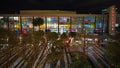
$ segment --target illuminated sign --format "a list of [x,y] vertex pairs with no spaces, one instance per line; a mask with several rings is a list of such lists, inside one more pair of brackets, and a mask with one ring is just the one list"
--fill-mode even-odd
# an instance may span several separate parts
[[115,11],[116,13],[116,7],[114,5],[110,7],[110,21],[111,25],[110,26],[112,31],[116,30],[115,29],[115,23],[116,19],[115,21],[116,16]]

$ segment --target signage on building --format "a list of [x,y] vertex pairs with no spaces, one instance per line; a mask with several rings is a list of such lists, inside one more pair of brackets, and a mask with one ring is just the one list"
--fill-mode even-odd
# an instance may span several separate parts
[[116,17],[116,6],[114,5],[110,7],[109,10],[109,33],[113,33],[115,30]]

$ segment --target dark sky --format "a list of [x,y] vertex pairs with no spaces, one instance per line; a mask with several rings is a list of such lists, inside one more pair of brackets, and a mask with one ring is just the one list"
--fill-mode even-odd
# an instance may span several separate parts
[[116,5],[118,9],[118,13],[120,9],[120,0],[1,0],[0,3],[0,13],[14,13],[19,11],[20,10],[35,10],[33,9],[38,10],[64,10],[77,11],[79,13],[100,13],[102,9],[106,8],[112,5]]

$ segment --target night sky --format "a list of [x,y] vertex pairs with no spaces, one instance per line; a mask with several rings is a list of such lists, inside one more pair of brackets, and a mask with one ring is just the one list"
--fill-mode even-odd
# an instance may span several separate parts
[[101,13],[101,10],[107,8],[112,5],[116,5],[118,9],[117,11],[120,12],[120,0],[1,0],[0,3],[0,13],[20,13],[17,11],[22,10],[62,10],[77,11],[79,13]]

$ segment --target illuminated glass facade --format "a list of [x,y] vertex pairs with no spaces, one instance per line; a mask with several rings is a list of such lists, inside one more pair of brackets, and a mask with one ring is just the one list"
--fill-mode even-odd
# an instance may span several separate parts
[[46,25],[47,23],[47,29],[51,31],[52,32],[57,32],[58,34],[58,21],[57,17],[46,17],[46,22],[47,20]]
[[[47,30],[45,29],[52,31],[50,32],[54,32],[62,34],[64,32],[79,32],[81,33],[84,27],[85,29],[86,27],[86,32],[91,34],[96,33],[100,34],[106,32],[106,28],[108,27],[107,24],[107,16],[99,15],[94,16],[96,15],[91,16],[93,15],[87,15],[85,16],[0,16],[0,28],[6,28],[10,30],[15,30],[20,32],[21,33],[27,33],[33,31],[44,30],[42,31]],[[35,26],[33,27],[32,21],[34,21],[32,20],[39,17],[42,18],[44,20],[44,24],[40,26]]]
[[7,16],[3,17],[5,16],[0,16],[0,28],[8,29],[9,27],[8,17]]
[[61,33],[66,32],[70,32],[70,17],[59,17],[59,32]]
[[94,33],[95,27],[95,16],[85,16],[84,19],[84,26],[82,27],[86,28],[86,32],[89,33]]
[[23,16],[20,18],[21,22],[22,27],[21,25],[22,31],[22,33],[27,33],[31,31],[32,31],[33,27],[32,23],[33,19],[33,17]]

